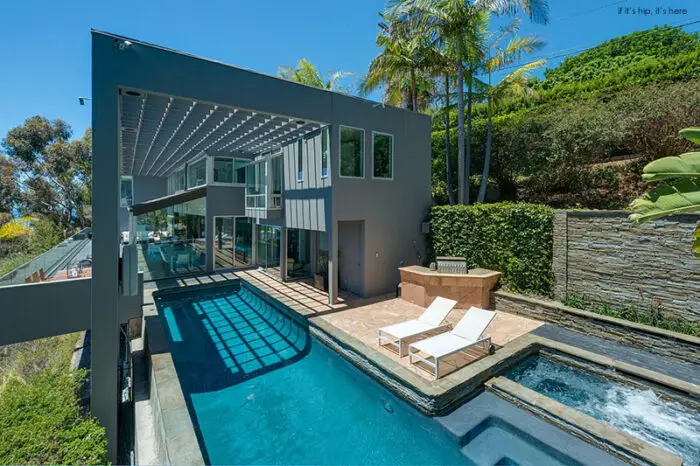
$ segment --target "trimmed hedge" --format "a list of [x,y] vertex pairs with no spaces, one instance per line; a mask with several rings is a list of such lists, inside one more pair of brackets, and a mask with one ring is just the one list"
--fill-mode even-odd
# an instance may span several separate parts
[[445,206],[436,206],[431,209],[430,224],[431,260],[438,256],[465,256],[470,268],[481,267],[502,272],[501,283],[505,288],[515,292],[551,296],[553,279],[552,266],[553,209],[543,205],[505,202],[507,203]]

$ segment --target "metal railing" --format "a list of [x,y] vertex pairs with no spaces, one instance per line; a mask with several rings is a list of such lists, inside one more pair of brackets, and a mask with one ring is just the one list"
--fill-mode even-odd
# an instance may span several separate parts
[[[63,269],[67,270],[83,261],[89,261],[91,257],[91,228],[86,228],[73,236],[63,241],[53,248],[6,274],[0,278],[0,287],[42,281],[50,278]],[[71,278],[69,273],[67,277]]]

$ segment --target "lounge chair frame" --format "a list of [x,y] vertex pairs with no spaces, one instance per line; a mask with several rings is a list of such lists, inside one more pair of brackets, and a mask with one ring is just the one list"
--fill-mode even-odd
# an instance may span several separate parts
[[[412,364],[414,363],[413,359],[414,357],[433,369],[433,374],[437,380],[439,377],[439,364],[442,359],[467,350],[473,349],[479,346],[485,346],[485,352],[484,356],[490,354],[492,345],[491,342],[491,337],[486,337],[456,350],[438,357],[430,356],[426,358],[420,355],[420,350],[409,345],[408,347],[409,363]],[[432,357],[433,361],[428,360]],[[417,367],[422,367],[418,364]]]
[[401,358],[409,354],[408,350],[410,343],[408,340],[412,340],[443,333],[451,329],[451,324],[445,323],[437,327],[429,329],[425,331],[413,334],[407,337],[401,338],[396,337],[381,329],[378,330],[378,335],[377,340],[380,347],[387,347],[387,345],[395,347],[398,355]]

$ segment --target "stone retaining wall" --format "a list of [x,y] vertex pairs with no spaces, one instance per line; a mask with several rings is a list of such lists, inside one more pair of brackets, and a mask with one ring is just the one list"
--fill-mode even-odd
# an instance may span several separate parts
[[679,361],[697,363],[700,352],[700,338],[623,320],[565,306],[558,302],[514,294],[499,290],[493,293],[493,298],[496,310],[524,316],[546,322],[585,334],[601,337]]
[[700,321],[700,260],[696,259],[691,252],[692,236],[696,223],[700,220],[700,215],[682,215],[637,226],[628,220],[629,211],[556,211],[554,221],[553,270],[555,278],[555,297],[560,300],[568,293],[575,293],[591,299],[619,306],[634,305],[645,307],[647,303],[640,303],[640,289],[644,290],[645,301],[660,299],[664,313],[692,321]]

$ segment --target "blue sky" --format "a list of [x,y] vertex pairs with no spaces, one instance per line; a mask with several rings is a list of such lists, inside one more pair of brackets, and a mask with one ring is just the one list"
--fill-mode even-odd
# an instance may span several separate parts
[[[90,124],[90,107],[78,105],[77,96],[90,95],[90,28],[104,30],[274,75],[280,65],[294,65],[299,58],[307,58],[325,72],[332,69],[354,72],[345,82],[355,89],[355,82],[378,51],[374,42],[377,31],[378,13],[384,9],[385,0],[357,0],[344,2],[313,0],[294,2],[279,0],[240,1],[178,0],[157,1],[145,0],[71,0],[63,2],[52,0],[1,0],[0,13],[0,137],[30,116],[39,114],[49,118],[62,118],[72,125],[77,136]],[[523,23],[521,32],[538,34],[548,45],[537,55],[550,55],[561,50],[589,47],[612,37],[661,24],[679,24],[700,18],[700,4],[695,0],[645,0],[633,1],[593,0],[582,2],[567,0],[550,0],[550,24],[545,26]],[[687,14],[656,14],[656,8],[687,8]],[[651,10],[649,15],[625,13],[624,8]],[[700,23],[684,29],[690,32],[700,30]]]

